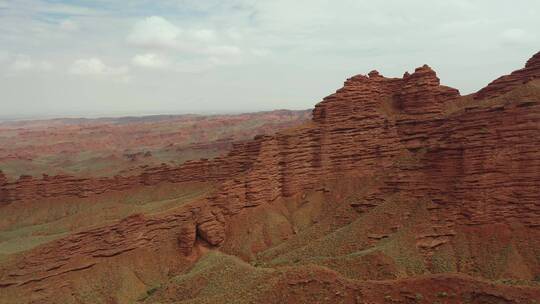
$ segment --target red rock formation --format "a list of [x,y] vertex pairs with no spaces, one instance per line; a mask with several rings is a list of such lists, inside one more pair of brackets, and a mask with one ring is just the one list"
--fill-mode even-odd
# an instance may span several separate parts
[[215,182],[224,180],[242,172],[246,169],[245,163],[250,159],[245,153],[250,151],[240,151],[245,144],[239,142],[233,146],[233,151],[229,157],[220,157],[210,160],[189,161],[177,167],[171,167],[164,164],[159,167],[146,168],[140,175],[124,176],[116,176],[112,178],[81,178],[65,175],[48,176],[44,174],[42,178],[35,178],[31,176],[21,176],[17,181],[0,183],[0,190],[7,194],[0,198],[0,205],[22,201],[33,201],[45,198],[65,196],[84,197],[100,194],[110,191],[115,191],[133,188],[139,185],[153,185],[163,182],[171,182],[176,183],[190,181]]
[[[448,109],[460,99],[458,91],[441,85],[434,71],[425,66],[402,78],[386,78],[374,72],[349,78],[343,87],[314,107],[312,123],[295,129],[270,136],[258,136],[254,140],[239,144],[225,157],[209,161],[191,162],[176,168],[163,167],[149,169],[140,176],[82,180],[61,176],[38,179],[24,178],[3,186],[11,202],[60,195],[87,195],[131,187],[140,184],[152,185],[164,181],[174,182],[211,180],[219,183],[218,190],[206,199],[181,208],[173,216],[149,218],[131,218],[117,224],[74,235],[28,253],[13,269],[9,268],[0,273],[0,286],[20,286],[100,263],[98,258],[122,254],[139,246],[159,247],[159,242],[172,237],[184,254],[191,255],[196,239],[216,247],[225,241],[228,221],[244,209],[271,202],[281,197],[293,196],[315,187],[323,179],[337,179],[348,171],[365,177],[380,176],[377,187],[359,199],[358,206],[373,207],[397,193],[402,201],[429,201],[431,226],[424,228],[436,231],[417,235],[418,246],[428,254],[431,249],[451,241],[457,228],[479,236],[484,228],[487,235],[493,235],[495,230],[508,231],[519,225],[530,237],[529,247],[540,251],[540,123],[540,92],[532,90],[517,91],[507,99],[502,94],[540,76],[537,53],[526,67],[496,81],[475,95],[476,100],[500,95],[500,100],[485,104],[472,103],[451,113]],[[531,258],[526,264],[540,274],[540,261]]]
[[[424,66],[411,75],[403,79],[392,79],[384,78],[375,71],[371,72],[369,77],[358,75],[348,80],[343,88],[320,103],[313,112],[313,122],[320,124],[318,128],[309,127],[296,134],[281,134],[258,137],[252,142],[236,145],[228,156],[210,161],[193,161],[175,168],[165,166],[148,169],[139,176],[93,179],[85,179],[66,176],[56,176],[41,180],[24,178],[3,187],[9,192],[12,201],[37,199],[64,195],[87,196],[113,190],[122,190],[141,184],[150,185],[165,181],[173,182],[196,181],[222,181],[245,172],[247,173],[245,185],[238,185],[233,181],[228,181],[224,187],[229,193],[224,194],[227,200],[241,200],[252,206],[262,202],[272,200],[282,195],[287,196],[312,184],[320,174],[337,171],[349,170],[362,166],[366,169],[371,165],[384,161],[384,154],[394,154],[398,138],[395,127],[390,127],[390,123],[381,110],[381,105],[396,98],[399,107],[411,115],[429,115],[440,111],[441,104],[458,95],[457,90],[439,86],[439,80],[429,67]],[[378,138],[379,140],[366,141],[367,131],[373,139]],[[335,149],[341,149],[341,155],[335,156]],[[382,124],[386,125],[385,129],[373,128]],[[318,171],[324,167],[327,172]],[[380,155],[372,155],[376,150]],[[423,100],[418,105],[416,100]],[[326,151],[331,146],[333,151]]]
[[[471,105],[451,115],[444,114],[443,108],[459,98],[457,90],[442,86],[432,70],[425,66],[402,79],[387,79],[372,71],[369,77],[360,75],[347,80],[344,87],[317,105],[313,113],[313,125],[297,130],[293,133],[283,133],[256,139],[258,155],[243,176],[225,182],[216,196],[210,199],[225,214],[234,214],[243,208],[272,201],[281,196],[290,196],[313,187],[321,177],[330,178],[344,172],[359,170],[365,175],[378,172],[391,172],[377,193],[365,198],[375,203],[394,193],[400,193],[405,200],[429,199],[439,206],[432,212],[446,221],[468,225],[514,221],[530,227],[537,227],[540,220],[540,167],[538,147],[540,143],[540,101],[538,95],[524,95],[507,105],[476,106]],[[419,160],[415,164],[403,165],[398,160],[410,154]],[[531,80],[537,77],[540,70],[534,70],[536,74],[528,72]]]
[[0,169],[0,202],[10,201],[9,200],[8,195],[8,191],[5,190],[5,187],[8,182],[7,178]]
[[432,116],[440,115],[445,103],[458,97],[460,92],[455,89],[440,85],[440,80],[429,66],[425,65],[423,67],[417,68],[412,75],[405,75],[403,78],[403,83],[396,97],[397,108],[405,114],[416,115],[424,115],[428,117]]
[[[279,110],[275,111],[230,115],[214,115],[210,116],[182,115],[90,119],[58,119],[39,121],[0,122],[0,167],[5,167],[4,173],[12,178],[21,174],[17,167],[26,168],[25,174],[41,175],[42,172],[71,174],[78,177],[97,176],[109,176],[127,171],[138,171],[137,164],[156,166],[160,161],[173,162],[182,161],[202,155],[211,155],[224,154],[231,149],[233,143],[249,139],[258,134],[272,134],[279,130],[303,123],[310,118],[310,111],[292,111]],[[107,166],[100,166],[100,162],[107,162]],[[82,164],[74,169],[73,164]],[[152,157],[149,151],[155,152]],[[89,157],[92,162],[89,167]],[[98,163],[95,168],[92,163]]]
[[[230,209],[236,210],[274,200],[281,196],[286,197],[310,188],[323,176],[328,177],[348,171],[361,169],[365,173],[374,172],[392,165],[403,146],[399,128],[384,111],[384,105],[399,107],[409,120],[403,120],[403,126],[412,119],[416,125],[421,116],[434,119],[435,115],[441,113],[442,104],[458,96],[457,90],[439,86],[439,80],[428,66],[416,70],[413,74],[403,79],[390,79],[382,77],[376,72],[371,72],[369,77],[360,75],[347,80],[343,88],[326,98],[315,107],[313,114],[314,125],[303,128],[292,134],[284,133],[258,138],[258,156],[244,176],[224,183],[221,191],[214,199],[217,204],[224,207],[226,213],[230,213]],[[419,131],[415,130],[420,136],[424,136]]]
[[520,85],[536,79],[540,78],[540,51],[527,61],[525,68],[515,71],[509,75],[503,76],[497,79],[492,82],[486,87],[477,92],[474,96],[475,99],[483,99],[495,97],[505,93]]
[[6,176],[5,176],[1,170],[0,171],[0,186],[5,186],[3,185],[7,184],[8,181]]

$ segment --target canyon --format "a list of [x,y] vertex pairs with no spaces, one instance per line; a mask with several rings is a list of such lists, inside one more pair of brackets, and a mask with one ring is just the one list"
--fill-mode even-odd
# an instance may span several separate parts
[[[67,175],[23,176],[14,180],[0,173],[0,213],[16,218],[28,217],[30,209],[41,216],[27,220],[34,225],[49,225],[102,201],[124,200],[138,193],[155,191],[160,197],[172,189],[198,189],[198,195],[179,201],[180,194],[169,197],[168,207],[150,212],[138,212],[100,224],[78,225],[50,240],[0,258],[0,303],[184,303],[308,303],[538,303],[540,294],[540,51],[527,61],[524,67],[496,80],[474,94],[461,96],[458,90],[442,85],[434,70],[425,65],[399,78],[387,78],[374,71],[346,79],[344,86],[314,106],[311,120],[288,126],[277,132],[231,143],[228,154],[181,163],[145,167],[134,173],[109,177],[82,177]],[[13,220],[3,219],[0,224],[6,231],[14,227]],[[73,200],[80,200],[77,209],[70,209]]]
[[264,112],[223,115],[156,115],[152,116],[84,119],[69,118],[46,120],[12,121],[0,122],[0,167],[8,178],[14,181],[21,176],[66,175],[79,178],[96,177],[113,177],[117,175],[138,175],[147,167],[157,167],[164,163],[170,166],[176,166],[190,160],[216,157],[227,153],[234,143],[250,139],[259,134],[271,134],[281,129],[299,124],[310,118],[310,111],[275,110]]

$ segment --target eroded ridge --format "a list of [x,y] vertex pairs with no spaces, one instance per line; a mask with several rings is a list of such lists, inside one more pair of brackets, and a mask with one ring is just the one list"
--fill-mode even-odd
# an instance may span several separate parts
[[[262,136],[238,145],[225,157],[188,163],[177,168],[154,168],[139,176],[94,180],[76,180],[66,177],[45,177],[39,181],[23,179],[11,184],[0,174],[0,199],[11,202],[42,197],[99,193],[138,184],[153,185],[165,180],[172,182],[210,180],[217,182],[217,190],[204,199],[187,205],[166,216],[128,218],[116,224],[79,233],[40,247],[25,254],[0,272],[0,288],[23,286],[64,274],[93,267],[105,259],[144,247],[158,248],[173,242],[184,256],[191,256],[199,240],[210,246],[219,246],[235,235],[227,235],[229,220],[245,209],[271,203],[278,199],[294,196],[315,188],[322,179],[337,179],[348,171],[367,177],[376,175],[382,177],[375,188],[358,199],[357,204],[371,208],[383,202],[391,195],[399,194],[401,201],[426,202],[429,206],[429,224],[417,238],[427,256],[436,247],[451,241],[459,229],[478,236],[502,233],[511,235],[517,226],[528,239],[523,250],[531,255],[540,250],[540,91],[538,84],[540,55],[536,54],[524,68],[497,80],[474,95],[474,100],[467,100],[455,89],[440,85],[440,81],[430,67],[424,66],[400,78],[385,78],[375,71],[348,79],[342,88],[315,106],[311,123],[270,136]],[[531,272],[540,273],[540,262],[530,257],[526,263]]]

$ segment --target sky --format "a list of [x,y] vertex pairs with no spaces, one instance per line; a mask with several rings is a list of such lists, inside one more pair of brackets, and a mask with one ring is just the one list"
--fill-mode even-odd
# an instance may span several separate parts
[[245,112],[278,109],[308,109],[340,87],[346,78],[376,69],[385,76],[398,77],[426,63],[436,70],[443,84],[458,88],[463,95],[476,91],[497,77],[523,66],[526,60],[540,49],[540,0],[459,0],[445,1],[423,0],[395,0],[375,1],[353,0],[134,0],[127,1],[102,0],[0,0],[0,118],[83,116],[87,117],[158,114]]

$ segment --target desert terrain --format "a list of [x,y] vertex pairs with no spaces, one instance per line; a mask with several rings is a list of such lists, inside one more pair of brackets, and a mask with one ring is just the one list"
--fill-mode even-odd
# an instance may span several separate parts
[[311,113],[282,111],[234,116],[204,117],[161,117],[123,120],[31,122],[0,125],[1,158],[0,201],[0,303],[475,303],[540,303],[540,53],[536,53],[521,67],[495,80],[476,93],[462,96],[457,89],[442,85],[435,71],[426,64],[400,78],[386,78],[376,71],[346,79],[344,86],[315,105]]

